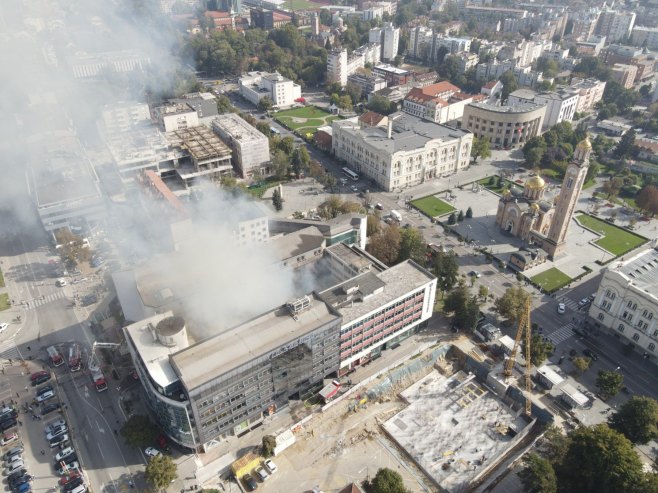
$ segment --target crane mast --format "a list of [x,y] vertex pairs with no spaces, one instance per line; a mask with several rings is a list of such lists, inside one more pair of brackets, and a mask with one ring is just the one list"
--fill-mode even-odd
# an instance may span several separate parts
[[525,298],[523,310],[520,316],[514,345],[510,356],[505,363],[504,374],[507,377],[511,377],[512,375],[518,349],[522,338],[524,338],[525,360],[525,388],[526,392],[525,401],[525,409],[526,415],[531,416],[531,400],[530,398],[532,386],[531,379],[531,325],[530,321],[531,299],[529,295]]

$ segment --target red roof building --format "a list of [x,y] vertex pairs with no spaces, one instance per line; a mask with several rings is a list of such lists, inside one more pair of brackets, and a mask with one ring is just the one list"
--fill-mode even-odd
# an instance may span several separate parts
[[444,81],[424,87],[417,87],[412,89],[403,100],[402,110],[415,116],[433,121],[437,123],[444,123],[455,120],[460,119],[463,114],[463,109],[465,105],[474,101],[479,101],[487,97],[483,95],[475,95],[462,93],[458,87],[447,81]]

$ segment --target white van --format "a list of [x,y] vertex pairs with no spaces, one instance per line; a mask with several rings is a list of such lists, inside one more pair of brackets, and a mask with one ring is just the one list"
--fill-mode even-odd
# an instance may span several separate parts
[[67,281],[65,279],[61,278],[56,280],[56,286],[61,287],[63,287],[67,285]]
[[395,210],[391,210],[390,212],[390,216],[398,222],[400,222],[402,221],[402,217],[400,213],[399,212]]

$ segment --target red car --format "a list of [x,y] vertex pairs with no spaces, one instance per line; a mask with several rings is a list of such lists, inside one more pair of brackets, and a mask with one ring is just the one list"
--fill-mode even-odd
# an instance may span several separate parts
[[35,381],[34,380],[50,375],[48,371],[38,371],[40,372],[33,373],[30,377],[31,381]]
[[80,477],[80,473],[77,471],[73,471],[67,475],[65,475],[59,479],[59,484],[63,486],[74,480],[76,478]]

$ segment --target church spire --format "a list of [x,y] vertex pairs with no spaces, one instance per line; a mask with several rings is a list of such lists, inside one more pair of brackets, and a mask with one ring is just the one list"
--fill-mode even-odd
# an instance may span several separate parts
[[592,145],[589,139],[588,134],[582,141],[577,144],[573,157],[575,162],[582,163],[589,160],[589,156],[592,150]]

